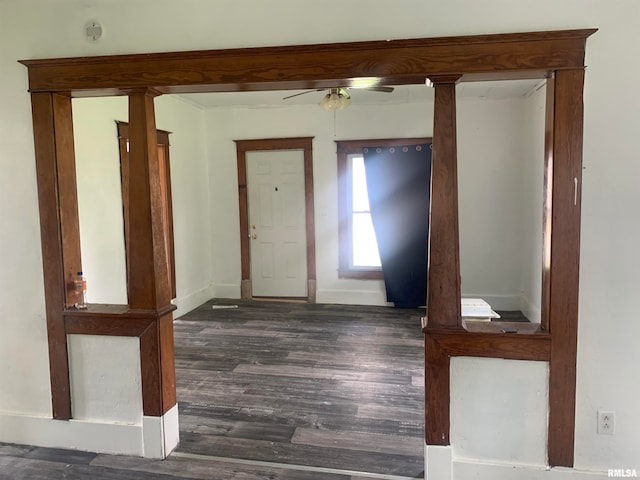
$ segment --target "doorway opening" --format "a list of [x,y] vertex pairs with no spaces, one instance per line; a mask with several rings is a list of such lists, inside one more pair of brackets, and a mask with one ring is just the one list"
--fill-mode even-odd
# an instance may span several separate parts
[[241,240],[241,299],[259,298],[305,299],[310,303],[316,303],[315,229],[314,214],[312,137],[244,140],[236,140],[238,176],[240,234]]

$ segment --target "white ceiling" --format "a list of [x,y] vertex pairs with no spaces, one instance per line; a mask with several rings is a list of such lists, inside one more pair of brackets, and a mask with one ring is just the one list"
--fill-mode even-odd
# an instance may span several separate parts
[[[244,107],[274,107],[278,106],[318,104],[327,91],[309,91],[309,93],[285,100],[283,98],[306,90],[289,90],[286,91],[240,92],[180,94],[182,98],[206,108],[243,106]],[[511,80],[487,82],[472,82],[460,83],[456,89],[457,98],[494,99],[504,99],[524,97],[544,81],[538,80]],[[349,90],[354,105],[379,105],[408,103],[433,100],[433,89],[424,85],[395,86],[394,92],[386,93],[363,90],[354,88]]]

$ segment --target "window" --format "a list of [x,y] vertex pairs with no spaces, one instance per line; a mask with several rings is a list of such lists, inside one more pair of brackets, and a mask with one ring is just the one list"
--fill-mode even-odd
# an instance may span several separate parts
[[339,278],[374,279],[383,279],[377,243],[370,214],[362,151],[363,147],[382,146],[400,146],[431,142],[428,138],[412,138],[408,139],[397,139],[345,141],[337,141],[338,177],[339,237]]

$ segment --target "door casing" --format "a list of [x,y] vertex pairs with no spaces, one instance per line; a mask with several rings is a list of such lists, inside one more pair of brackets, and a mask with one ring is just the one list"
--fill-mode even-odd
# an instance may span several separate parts
[[297,137],[295,138],[259,139],[249,140],[236,140],[238,177],[239,207],[241,258],[241,299],[252,299],[251,269],[250,258],[247,181],[247,173],[246,152],[251,151],[284,150],[302,150],[304,159],[304,177],[306,233],[307,289],[307,302],[316,303],[316,274],[315,239],[312,142],[313,137]]

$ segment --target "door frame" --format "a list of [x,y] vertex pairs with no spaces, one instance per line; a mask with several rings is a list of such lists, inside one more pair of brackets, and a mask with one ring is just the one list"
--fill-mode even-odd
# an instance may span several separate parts
[[249,225],[246,153],[252,151],[292,150],[302,150],[304,159],[304,182],[305,204],[307,278],[307,302],[316,303],[316,273],[315,238],[312,143],[313,137],[297,137],[291,138],[254,139],[250,140],[235,140],[237,153],[240,236],[241,258],[241,299],[252,299],[252,290],[249,237]]

